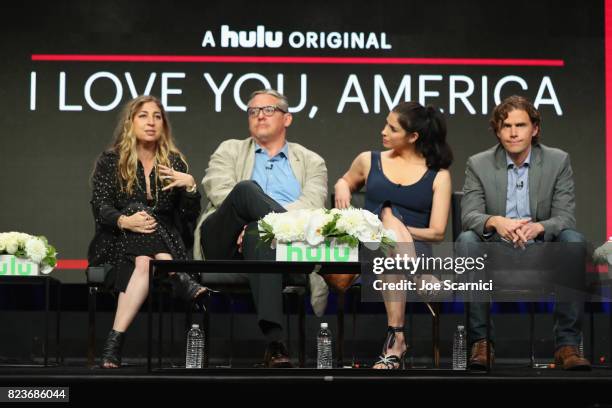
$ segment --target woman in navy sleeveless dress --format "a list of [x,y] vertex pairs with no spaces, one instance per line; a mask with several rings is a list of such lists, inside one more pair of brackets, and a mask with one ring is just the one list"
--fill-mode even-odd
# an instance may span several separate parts
[[[395,107],[388,115],[382,132],[382,143],[387,150],[380,152],[363,152],[354,160],[349,170],[335,185],[335,207],[340,208],[350,207],[351,193],[366,186],[366,209],[378,215],[386,228],[395,231],[398,244],[393,252],[411,257],[422,254],[431,255],[431,243],[443,240],[449,213],[451,194],[451,181],[448,169],[452,161],[452,153],[446,141],[446,127],[444,119],[438,110],[430,106],[424,107],[415,102],[404,102]],[[373,368],[386,369],[397,369],[403,366],[405,353],[407,349],[404,332],[405,308],[405,294],[385,300],[388,325],[387,335],[381,355]],[[397,279],[398,275],[383,275],[383,279]]]

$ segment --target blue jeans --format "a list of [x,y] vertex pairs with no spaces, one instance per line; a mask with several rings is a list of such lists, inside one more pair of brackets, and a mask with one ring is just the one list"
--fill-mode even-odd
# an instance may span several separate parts
[[[582,322],[584,311],[584,302],[556,302],[554,312],[554,325],[553,329],[555,345],[555,349],[565,345],[577,346],[580,342],[582,338]],[[469,322],[470,328],[468,338],[470,343],[486,338],[486,315],[488,303],[474,302],[470,304]],[[478,246],[469,244],[477,244],[482,242],[481,237],[472,231],[465,231],[460,234],[456,241],[456,249],[459,256],[479,256],[473,251],[477,251]],[[584,243],[585,239],[583,235],[576,231],[571,229],[565,229],[556,237],[555,242],[578,243]],[[495,342],[494,327],[493,322],[491,320],[491,341]]]

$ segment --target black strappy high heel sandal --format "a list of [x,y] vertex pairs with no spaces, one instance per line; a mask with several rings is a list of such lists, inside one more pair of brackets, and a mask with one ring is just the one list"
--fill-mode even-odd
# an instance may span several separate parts
[[175,273],[170,276],[172,284],[174,295],[184,300],[184,301],[193,303],[196,308],[205,310],[204,301],[205,297],[209,295],[212,292],[218,292],[199,284],[190,274],[184,273]]
[[[102,368],[121,368],[121,352],[124,342],[125,337],[125,333],[111,330],[105,342],[102,354],[102,358],[100,366]],[[115,366],[106,366],[107,363],[114,365]]]
[[379,365],[383,365],[384,369],[388,369],[392,370],[397,369],[405,369],[405,358],[408,348],[407,346],[405,351],[399,356],[393,354],[391,355],[385,355],[388,350],[392,348],[395,343],[396,337],[396,333],[403,333],[405,327],[396,327],[388,326],[387,336],[385,341],[383,345],[382,353],[379,357],[379,360],[374,363],[374,366]]

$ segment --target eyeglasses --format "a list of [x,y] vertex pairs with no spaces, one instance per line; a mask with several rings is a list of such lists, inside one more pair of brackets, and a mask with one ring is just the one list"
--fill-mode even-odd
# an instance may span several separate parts
[[247,112],[248,116],[253,117],[258,117],[261,110],[263,112],[265,116],[269,117],[273,115],[276,111],[279,111],[283,113],[287,113],[285,110],[281,109],[277,106],[269,105],[271,106],[255,107],[248,107]]

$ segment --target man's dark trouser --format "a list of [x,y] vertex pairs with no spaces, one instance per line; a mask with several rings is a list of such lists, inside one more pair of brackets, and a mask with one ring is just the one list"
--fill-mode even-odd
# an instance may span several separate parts
[[[561,346],[567,345],[578,346],[582,337],[582,321],[584,310],[584,302],[555,302],[553,333],[554,331],[555,350]],[[469,342],[472,343],[486,337],[486,319],[487,303],[477,302],[470,303],[470,312],[469,319],[470,331],[468,335]],[[479,236],[472,231],[465,231],[458,236],[456,243],[456,247],[458,256],[479,256],[471,251],[479,247],[474,245],[482,242]],[[585,243],[585,238],[575,230],[567,229],[562,231],[554,242],[579,243]],[[491,341],[495,341],[493,321],[491,323]]]
[[[205,259],[236,259],[259,260],[275,260],[275,251],[259,240],[257,232],[257,221],[271,212],[287,212],[284,208],[265,193],[257,183],[249,180],[239,182],[231,191],[218,209],[205,220],[200,229],[203,251]],[[258,315],[258,322],[262,331],[269,341],[279,341],[283,339],[282,285],[283,279],[282,274],[254,274],[248,273],[248,277]],[[248,225],[243,242],[243,253],[239,254],[236,242],[245,225]]]

